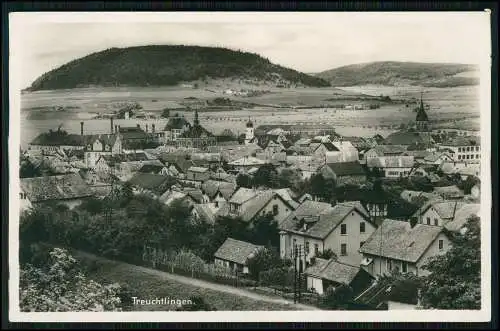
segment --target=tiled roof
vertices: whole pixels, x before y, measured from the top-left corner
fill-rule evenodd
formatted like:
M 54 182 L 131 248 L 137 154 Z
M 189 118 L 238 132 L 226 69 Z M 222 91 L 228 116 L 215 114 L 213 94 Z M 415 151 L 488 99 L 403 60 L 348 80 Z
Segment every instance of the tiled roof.
M 234 191 L 236 188 L 236 184 L 235 184 L 222 181 L 211 180 L 212 179 L 205 181 L 201 186 L 205 193 L 211 198 L 213 198 L 219 190 L 224 197 L 225 199 L 228 194 L 230 196 Z
M 356 162 L 351 162 L 331 163 L 327 164 L 327 167 L 331 169 L 336 175 L 340 177 L 345 176 L 361 175 L 365 175 L 366 174 L 363 168 L 359 162 L 355 161 Z
M 480 141 L 480 137 L 474 136 L 466 136 L 468 137 L 461 136 L 457 136 L 452 139 L 441 143 L 444 146 L 480 146 L 481 142 Z
M 307 200 L 302 203 L 280 224 L 280 228 L 283 229 L 289 228 L 294 225 L 293 220 L 294 218 L 298 218 L 298 219 L 309 216 L 317 216 L 323 211 L 327 209 L 333 207 L 328 203 L 320 202 L 309 200 Z
M 339 148 L 338 148 L 333 144 L 330 142 L 327 142 L 323 143 L 323 144 L 328 151 L 339 151 Z
M 259 211 L 263 208 L 272 200 L 275 195 L 275 193 L 269 190 L 260 192 L 260 193 L 249 201 L 246 205 L 240 216 L 245 221 L 249 221 L 255 217 Z
M 416 224 L 412 229 L 409 222 L 386 219 L 383 222 L 359 250 L 362 253 L 410 262 L 414 263 L 417 262 L 441 231 L 440 227 L 421 224 Z
M 80 135 L 74 134 L 66 134 L 56 131 L 50 132 L 52 133 L 47 132 L 39 134 L 30 144 L 32 145 L 51 146 L 60 146 L 64 145 L 69 146 L 83 146 L 85 137 Z
M 428 144 L 433 143 L 433 138 L 429 135 L 417 132 L 399 131 L 393 133 L 389 135 L 385 138 L 384 143 L 388 145 L 403 145 L 424 144 Z
M 138 172 L 129 180 L 129 183 L 134 186 L 153 191 L 160 193 L 162 193 L 169 189 L 166 185 L 169 179 L 167 176 L 160 175 L 148 173 L 144 173 Z
M 229 238 L 227 238 L 225 242 L 218 248 L 214 255 L 216 258 L 233 262 L 240 264 L 245 265 L 247 261 L 252 254 L 256 254 L 260 249 L 264 249 L 263 246 L 254 245 L 254 244 Z
M 387 304 L 387 301 L 391 301 L 416 305 L 418 301 L 418 290 L 416 282 L 405 279 L 401 280 L 386 278 L 382 278 L 375 282 L 372 286 L 355 298 L 355 302 L 362 303 L 375 308 L 379 308 Z
M 435 187 L 433 191 L 440 195 L 444 198 L 460 198 L 464 196 L 464 195 L 463 191 L 459 189 L 456 185 L 451 185 L 453 186 L 439 187 Z
M 397 145 L 378 145 L 373 148 L 369 150 L 374 151 L 378 156 L 395 155 L 400 155 L 404 153 L 407 149 L 407 146 Z
M 215 215 L 210 205 L 211 204 L 194 204 L 193 207 L 196 211 L 201 219 L 202 219 L 208 223 L 213 225 L 215 222 Z
M 165 166 L 156 164 L 144 164 L 139 170 L 139 172 L 144 173 L 148 173 L 159 174 L 161 171 Z
M 480 208 L 480 204 L 475 203 L 473 204 L 466 204 L 462 206 L 457 210 L 455 214 L 454 219 L 446 223 L 445 223 L 444 227 L 450 231 L 456 232 L 465 226 L 467 222 L 469 217 L 473 215 L 479 216 Z
M 338 262 L 332 259 L 328 260 L 317 258 L 315 258 L 315 264 L 305 270 L 305 274 L 319 278 L 329 280 L 341 284 L 349 285 L 354 279 L 360 270 L 360 268 L 358 267 Z
M 201 190 L 197 189 L 187 189 L 189 190 L 185 190 L 186 194 L 190 197 L 197 203 L 202 203 L 203 201 L 203 194 Z
M 241 204 L 255 197 L 259 192 L 253 189 L 243 188 L 245 187 L 240 187 L 235 191 L 231 197 L 230 202 L 234 203 Z
M 54 200 L 77 199 L 92 196 L 91 190 L 82 177 L 78 174 L 67 174 L 63 175 L 26 178 L 20 178 L 20 184 L 21 188 L 31 202 L 40 202 Z
M 430 193 L 421 191 L 403 190 L 401 194 L 400 195 L 401 198 L 411 203 L 413 199 L 418 198 L 424 198 L 428 200 L 433 199 L 438 199 L 441 197 L 440 196 L 434 193 Z
M 248 156 L 233 161 L 228 163 L 229 165 L 236 166 L 243 166 L 262 165 L 267 163 L 267 162 L 263 160 L 253 157 Z
M 314 201 L 305 201 L 297 210 L 287 217 L 279 226 L 280 229 L 302 234 L 313 238 L 324 239 L 339 225 L 350 212 L 356 209 L 355 205 L 340 203 L 332 207 L 330 206 L 324 206 L 312 204 L 310 203 Z M 305 230 L 301 226 L 301 221 L 312 222 L 312 225 Z M 305 204 L 314 208 L 300 208 Z M 309 213 L 305 214 L 305 209 L 309 209 Z M 359 213 L 363 215 L 363 211 Z M 317 211 L 313 211 L 315 208 Z

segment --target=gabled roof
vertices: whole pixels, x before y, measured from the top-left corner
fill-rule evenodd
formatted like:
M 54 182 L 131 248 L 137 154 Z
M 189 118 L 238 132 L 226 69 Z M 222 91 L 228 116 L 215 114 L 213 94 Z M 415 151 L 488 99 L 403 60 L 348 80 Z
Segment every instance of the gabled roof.
M 456 211 L 454 219 L 444 224 L 445 228 L 450 231 L 457 232 L 461 230 L 467 223 L 470 216 L 479 216 L 480 210 L 480 204 L 474 203 L 476 204 L 466 204 L 462 206 Z
M 30 143 L 31 145 L 52 146 L 83 146 L 85 137 L 80 135 L 74 134 L 68 134 L 63 131 L 53 131 L 51 132 L 45 132 L 40 134 Z
M 378 156 L 399 155 L 403 154 L 407 149 L 407 146 L 399 145 L 394 145 L 396 144 L 392 145 L 378 145 L 369 150 L 375 152 Z
M 318 239 L 325 239 L 353 210 L 355 210 L 362 215 L 365 213 L 359 211 L 353 204 L 348 204 L 340 203 L 334 206 L 328 206 L 323 209 L 318 205 L 311 204 L 312 201 L 305 201 L 302 205 L 298 207 L 296 211 L 287 217 L 279 226 L 280 229 Z M 319 207 L 321 211 L 312 213 L 303 214 L 305 209 L 300 207 L 305 204 L 307 204 L 315 209 Z M 301 227 L 302 222 L 311 223 L 310 227 L 304 230 L 302 226 Z
M 330 163 L 329 163 L 325 166 L 328 168 L 338 177 L 347 176 L 362 175 L 366 175 L 365 171 L 361 165 L 357 160 L 353 162 Z
M 280 229 L 284 229 L 288 228 L 294 224 L 293 221 L 294 218 L 300 219 L 304 217 L 314 216 L 318 215 L 325 210 L 332 207 L 330 203 L 320 202 L 309 200 L 307 200 L 302 203 L 279 225 Z
M 400 131 L 389 134 L 385 139 L 384 142 L 387 145 L 416 145 L 414 144 L 421 145 L 426 145 L 430 144 L 434 142 L 431 135 L 426 134 L 418 132 L 403 131 Z
M 254 245 L 254 244 L 230 238 L 227 238 L 225 242 L 218 248 L 214 255 L 216 258 L 228 261 L 235 262 L 235 263 L 245 265 L 248 259 L 253 255 L 257 253 L 260 249 L 264 249 L 264 246 Z
M 440 195 L 444 198 L 460 198 L 464 196 L 464 195 L 463 191 L 459 189 L 456 185 L 450 185 L 452 186 L 440 187 L 436 187 L 434 188 L 434 192 Z
M 457 136 L 447 141 L 442 142 L 443 147 L 444 146 L 456 146 L 454 147 L 463 146 L 480 146 L 481 142 L 480 137 L 474 136 L 465 136 L 467 137 L 461 136 Z
M 234 166 L 243 166 L 262 165 L 267 163 L 269 163 L 265 161 L 254 157 L 248 156 L 247 156 L 228 163 L 229 165 Z
M 383 222 L 359 250 L 362 253 L 410 262 L 414 263 L 418 261 L 432 243 L 442 231 L 441 227 L 422 224 L 418 223 L 412 229 L 409 222 L 386 219 Z
M 229 198 L 236 188 L 236 184 L 222 181 L 218 181 L 210 179 L 210 180 L 205 181 L 201 186 L 205 193 L 211 198 L 215 197 L 215 196 L 219 191 L 227 201 L 228 197 Z
M 196 211 L 200 218 L 204 220 L 208 223 L 213 225 L 215 222 L 215 215 L 212 209 L 210 204 L 206 203 L 208 204 L 194 204 L 193 207 Z
M 314 263 L 303 272 L 307 275 L 318 278 L 323 279 L 329 280 L 339 284 L 349 285 L 360 271 L 360 267 L 350 265 L 339 262 L 332 259 L 328 260 L 323 259 L 319 258 L 315 258 Z
M 155 192 L 160 193 L 160 194 L 164 192 L 168 189 L 167 184 L 169 180 L 169 177 L 155 174 L 138 172 L 128 181 L 131 185 Z
M 146 173 L 159 174 L 165 166 L 157 164 L 144 164 L 139 170 L 139 172 L 144 173 Z
M 40 202 L 54 200 L 77 199 L 92 196 L 91 190 L 82 177 L 78 174 L 64 174 L 66 175 L 49 176 L 26 178 L 20 178 L 20 185 L 23 192 L 27 194 L 28 199 L 32 202 Z
M 229 202 L 234 203 L 241 204 L 253 198 L 259 193 L 257 190 L 241 187 L 239 187 L 233 194 L 231 197 Z
M 449 155 L 448 153 L 442 152 L 430 152 L 432 153 L 428 153 L 424 158 L 424 161 L 431 162 L 435 162 L 441 158 L 446 158 L 450 160 L 452 159 Z

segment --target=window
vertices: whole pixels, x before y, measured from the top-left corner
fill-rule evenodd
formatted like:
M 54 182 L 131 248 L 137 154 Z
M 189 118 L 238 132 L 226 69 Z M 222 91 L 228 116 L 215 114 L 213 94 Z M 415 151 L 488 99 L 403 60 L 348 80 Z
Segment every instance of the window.
M 274 205 L 273 206 L 273 215 L 278 215 L 279 211 L 278 209 L 278 205 L 276 204 Z
M 365 241 L 361 241 L 360 244 L 360 248 L 364 245 Z
M 436 218 L 434 218 L 434 225 L 437 226 L 439 225 L 438 219 Z
M 479 146 L 476 146 L 476 151 L 479 151 L 480 147 L 479 149 Z
M 361 222 L 360 225 L 360 233 L 365 233 L 365 222 Z
M 431 221 L 430 217 L 428 217 L 426 218 L 427 224 L 428 225 L 432 224 L 431 223 Z
M 344 256 L 347 255 L 347 245 L 345 244 L 341 244 L 341 250 L 340 255 Z
M 319 251 L 319 245 L 318 244 L 314 244 L 314 251 L 315 255 L 318 255 Z
M 444 241 L 443 240 L 439 240 L 438 242 L 439 250 L 442 250 L 444 246 Z
M 476 158 L 479 159 L 480 157 L 480 155 L 478 154 L 476 154 Z
M 407 262 L 403 261 L 402 264 L 402 272 L 405 273 L 408 271 L 408 267 Z
M 219 202 L 217 201 L 214 202 L 216 208 L 220 207 L 219 206 Z
M 468 155 L 467 154 L 466 159 L 470 159 L 470 156 Z
M 308 254 L 309 254 L 309 242 L 305 242 L 305 253 Z
M 341 224 L 341 235 L 346 235 L 347 233 L 347 225 L 345 224 Z
M 458 159 L 460 160 L 461 159 L 461 155 L 458 155 Z
M 385 260 L 387 261 L 387 270 L 391 271 L 392 269 L 392 260 L 390 259 Z

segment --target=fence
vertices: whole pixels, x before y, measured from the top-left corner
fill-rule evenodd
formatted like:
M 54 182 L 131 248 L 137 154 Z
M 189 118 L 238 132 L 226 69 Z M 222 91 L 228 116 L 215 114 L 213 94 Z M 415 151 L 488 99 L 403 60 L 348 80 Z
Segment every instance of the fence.
M 147 266 L 151 266 L 156 269 L 180 275 L 237 287 L 257 286 L 257 282 L 249 278 L 235 270 L 213 264 L 206 263 L 198 257 L 193 254 L 178 252 L 170 252 L 153 247 L 144 246 L 141 264 Z

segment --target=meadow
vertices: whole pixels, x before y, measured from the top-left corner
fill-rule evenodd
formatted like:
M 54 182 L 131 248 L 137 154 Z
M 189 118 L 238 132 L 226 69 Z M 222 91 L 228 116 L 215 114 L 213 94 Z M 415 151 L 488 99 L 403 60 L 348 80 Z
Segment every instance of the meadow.
M 68 132 L 79 133 L 80 129 L 79 121 L 84 121 L 86 133 L 108 133 L 110 129 L 109 121 L 105 119 L 93 119 L 97 114 L 108 113 L 117 103 L 133 101 L 139 103 L 145 111 L 159 115 L 165 107 L 173 108 L 187 98 L 207 100 L 221 97 L 256 104 L 252 109 L 199 112 L 201 124 L 216 134 L 227 128 L 238 134 L 244 132 L 246 123 L 250 117 L 257 126 L 261 124 L 284 124 L 317 123 L 332 125 L 342 135 L 374 136 L 375 132 L 385 136 L 396 130 L 399 125 L 414 120 L 416 114 L 412 110 L 416 104 L 411 104 L 407 107 L 404 102 L 380 102 L 381 95 L 401 100 L 420 98 L 421 87 L 360 86 L 336 88 L 265 88 L 271 93 L 250 97 L 237 97 L 224 94 L 225 88 L 153 87 L 88 88 L 25 93 L 21 94 L 21 113 L 22 145 L 26 144 L 38 134 L 61 124 Z M 438 127 L 459 127 L 465 129 L 478 129 L 479 107 L 478 86 L 448 88 L 424 88 L 424 102 L 430 106 L 427 111 L 431 121 L 439 119 Z M 117 125 L 128 126 L 142 125 L 155 123 L 157 128 L 162 128 L 167 121 L 163 119 L 131 119 L 115 121 Z M 335 105 L 342 104 L 374 103 L 380 103 L 381 108 L 366 110 L 354 110 L 340 109 Z M 46 107 L 66 107 L 65 111 L 46 111 Z M 192 121 L 193 112 L 178 112 Z

